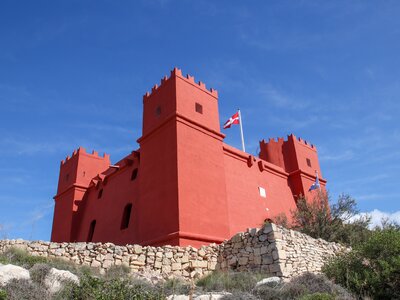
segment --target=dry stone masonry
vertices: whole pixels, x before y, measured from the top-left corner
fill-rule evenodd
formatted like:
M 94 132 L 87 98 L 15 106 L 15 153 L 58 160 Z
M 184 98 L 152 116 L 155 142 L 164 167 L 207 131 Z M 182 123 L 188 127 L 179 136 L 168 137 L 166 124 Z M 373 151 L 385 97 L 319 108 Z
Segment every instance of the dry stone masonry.
M 22 248 L 32 255 L 38 256 L 62 258 L 78 264 L 98 268 L 102 273 L 114 265 L 124 265 L 129 266 L 132 272 L 149 272 L 166 278 L 175 277 L 190 279 L 203 276 L 217 269 L 245 271 L 262 271 L 273 276 L 290 277 L 307 271 L 314 272 L 319 272 L 325 261 L 339 252 L 346 250 L 342 246 L 319 239 L 314 239 L 304 234 L 268 223 L 262 228 L 249 229 L 244 233 L 239 233 L 229 240 L 219 245 L 213 244 L 197 249 L 193 247 L 164 246 L 160 247 L 133 245 L 120 246 L 109 243 L 58 243 L 38 241 L 10 240 L 0 240 L 0 253 L 12 247 Z
M 290 230 L 270 223 L 259 229 L 255 228 L 249 229 L 244 233 L 238 233 L 228 241 L 220 245 L 220 251 L 218 259 L 218 265 L 221 270 L 255 271 L 264 272 L 273 276 L 284 277 L 290 277 L 298 275 L 308 271 L 315 273 L 320 272 L 323 265 L 328 259 L 342 251 L 346 251 L 346 248 L 336 243 L 330 243 L 320 239 L 314 239 L 309 236 L 296 231 Z

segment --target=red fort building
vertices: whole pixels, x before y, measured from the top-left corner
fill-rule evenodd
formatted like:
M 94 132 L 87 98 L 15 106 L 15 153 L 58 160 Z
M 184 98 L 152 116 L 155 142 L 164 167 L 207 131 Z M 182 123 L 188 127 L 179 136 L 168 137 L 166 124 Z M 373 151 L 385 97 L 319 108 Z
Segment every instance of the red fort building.
M 249 227 L 260 227 L 264 221 L 283 213 L 290 219 L 291 211 L 295 210 L 297 197 L 302 194 L 311 197 L 307 189 L 316 181 L 315 170 L 321 174 L 316 147 L 290 134 L 286 140 L 280 138 L 260 141 L 260 150 L 258 158 L 224 143 L 224 135 L 221 131 L 218 107 L 218 94 L 216 90 L 208 90 L 203 82 L 196 83 L 191 75 L 183 76 L 180 70 L 175 68 L 169 77 L 164 77 L 159 86 L 155 85 L 151 92 L 143 95 L 143 116 L 142 135 L 138 140 L 140 147 L 112 166 L 109 155 L 99 156 L 97 152 L 87 153 L 82 147 L 76 150 L 61 163 L 55 206 L 51 240 L 57 242 L 76 242 L 80 241 L 109 242 L 120 244 L 199 246 L 211 243 L 218 243 Z M 320 178 L 320 185 L 325 187 L 326 181 Z

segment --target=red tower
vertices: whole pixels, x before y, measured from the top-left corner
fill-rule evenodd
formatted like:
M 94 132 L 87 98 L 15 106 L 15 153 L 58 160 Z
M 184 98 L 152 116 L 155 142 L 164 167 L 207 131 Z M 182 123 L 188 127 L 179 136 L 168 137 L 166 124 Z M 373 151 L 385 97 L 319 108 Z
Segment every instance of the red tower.
M 141 155 L 141 172 L 140 199 L 136 210 L 140 213 L 140 223 L 147 229 L 140 233 L 140 242 L 147 244 L 190 244 L 220 242 L 229 235 L 229 227 L 222 147 L 223 136 L 219 131 L 218 103 L 216 91 L 208 91 L 201 82 L 195 83 L 193 77 L 183 77 L 180 70 L 174 69 L 169 78 L 164 78 L 160 87 L 155 86 L 150 94 L 144 95 L 143 134 L 139 140 Z
M 84 148 L 80 148 L 72 154 L 72 157 L 67 156 L 65 160 L 61 162 L 57 194 L 55 197 L 55 207 L 51 240 L 55 242 L 71 241 L 72 239 L 73 222 L 74 216 L 78 209 L 78 204 L 83 198 L 93 177 L 106 170 L 110 164 L 109 156 L 105 154 L 104 157 L 99 157 L 97 153 L 87 154 Z
M 220 123 L 218 109 L 218 94 L 214 89 L 208 90 L 202 82 L 196 83 L 191 75 L 183 76 L 180 70 L 174 69 L 169 77 L 163 77 L 160 86 L 154 86 L 151 92 L 143 96 L 143 132 L 138 141 L 141 147 L 112 166 L 108 156 L 100 157 L 96 154 L 88 154 L 81 148 L 61 164 L 59 184 L 55 202 L 52 241 L 90 241 L 113 242 L 117 244 L 136 243 L 146 245 L 187 245 L 198 246 L 214 242 L 218 243 L 247 228 L 260 226 L 266 220 L 284 212 L 290 218 L 290 211 L 296 209 L 296 199 L 301 194 L 308 195 L 308 189 L 315 180 L 315 170 L 321 175 L 316 148 L 291 134 L 286 141 L 282 139 L 260 142 L 260 153 L 259 158 L 223 143 L 224 136 L 220 131 Z M 326 181 L 320 177 L 320 181 L 323 187 Z

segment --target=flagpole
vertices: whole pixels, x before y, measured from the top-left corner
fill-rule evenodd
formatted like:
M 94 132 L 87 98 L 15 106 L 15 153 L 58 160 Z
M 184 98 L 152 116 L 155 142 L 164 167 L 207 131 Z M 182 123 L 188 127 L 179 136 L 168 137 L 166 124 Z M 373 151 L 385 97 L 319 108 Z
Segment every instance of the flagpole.
M 247 152 L 245 150 L 244 135 L 243 134 L 242 121 L 240 109 L 238 109 L 239 121 L 241 134 L 242 148 L 243 152 Z

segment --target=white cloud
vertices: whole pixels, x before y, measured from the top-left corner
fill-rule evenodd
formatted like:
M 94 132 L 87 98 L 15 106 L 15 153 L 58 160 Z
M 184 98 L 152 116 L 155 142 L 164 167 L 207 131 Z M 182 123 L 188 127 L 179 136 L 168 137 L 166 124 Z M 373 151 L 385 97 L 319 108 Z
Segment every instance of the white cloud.
M 380 226 L 382 221 L 386 219 L 391 222 L 395 222 L 399 224 L 400 224 L 400 211 L 397 211 L 392 213 L 388 212 L 384 212 L 377 209 L 372 210 L 374 211 L 360 213 L 352 218 L 354 219 L 358 219 L 357 218 L 365 216 L 369 216 L 371 217 L 371 221 L 370 228 L 374 228 L 376 226 Z
M 305 108 L 310 105 L 307 101 L 296 99 L 290 96 L 274 87 L 270 84 L 265 84 L 258 88 L 258 93 L 261 95 L 262 99 L 275 106 L 275 107 L 289 109 L 294 109 L 296 110 Z
M 334 154 L 330 154 L 322 155 L 320 158 L 321 161 L 338 161 L 349 160 L 353 158 L 354 156 L 354 152 L 350 150 L 347 150 L 342 153 Z

